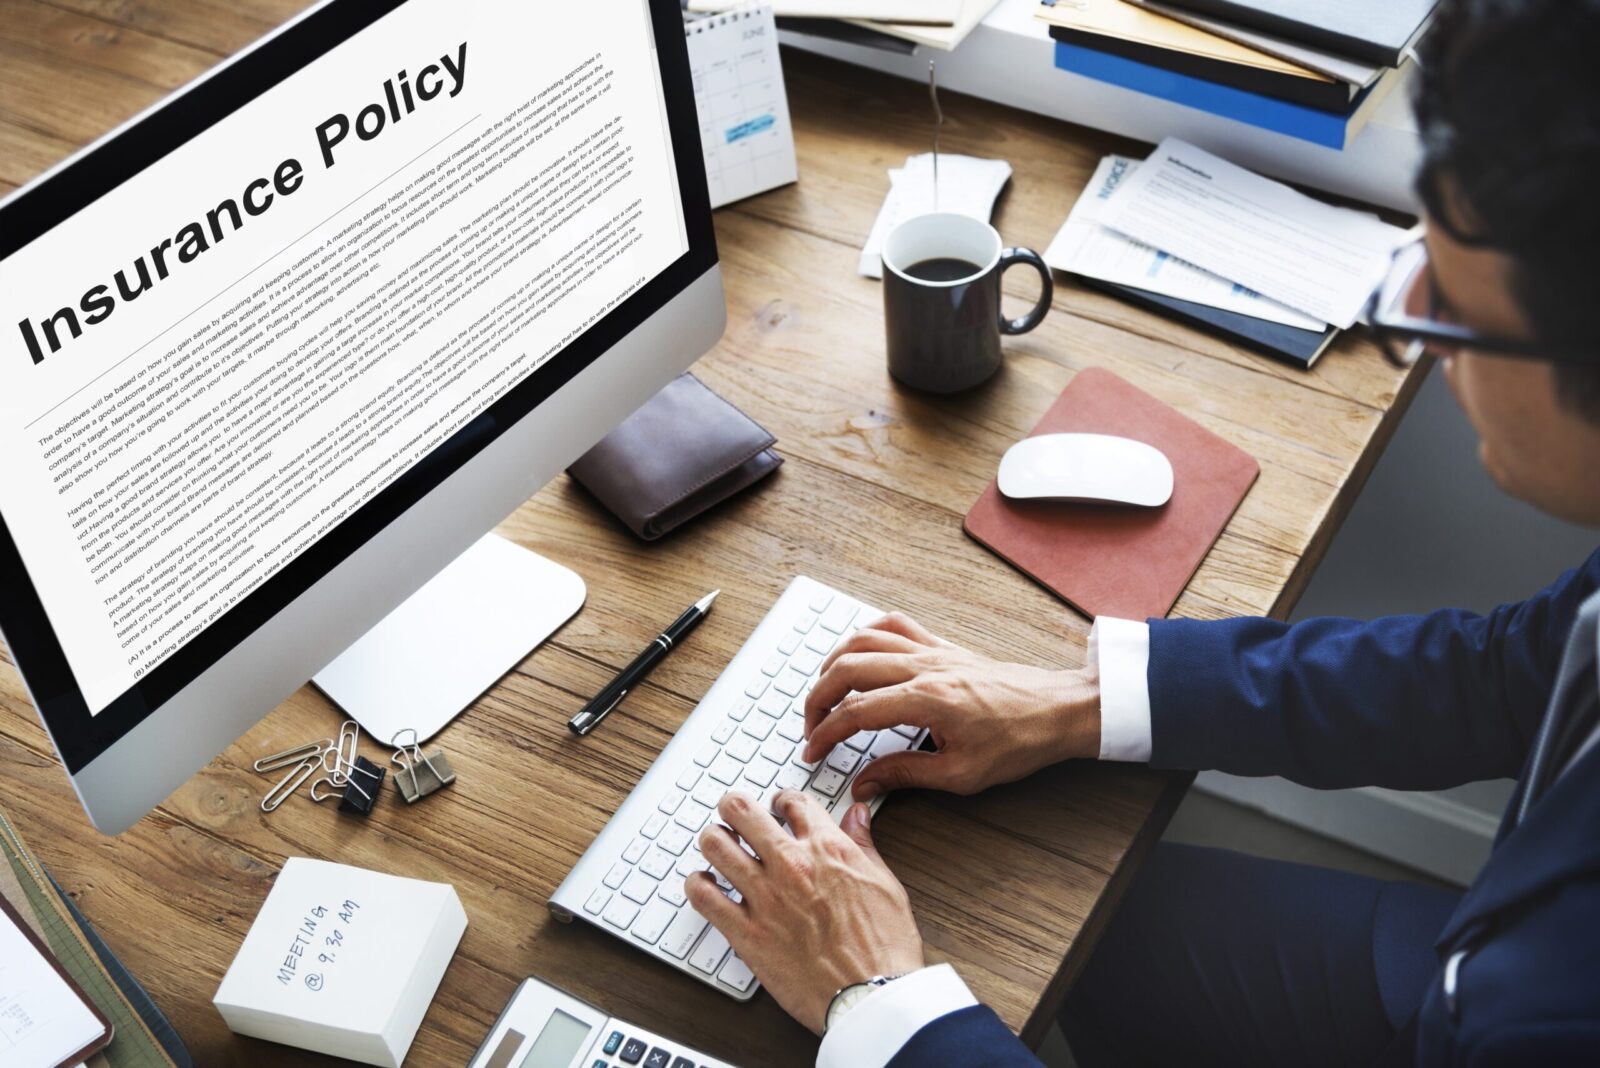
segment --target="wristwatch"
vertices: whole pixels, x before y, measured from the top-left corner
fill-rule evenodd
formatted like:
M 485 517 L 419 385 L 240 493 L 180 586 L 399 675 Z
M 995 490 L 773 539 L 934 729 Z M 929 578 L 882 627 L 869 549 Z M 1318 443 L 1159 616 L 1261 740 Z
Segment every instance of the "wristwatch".
M 892 976 L 877 976 L 862 982 L 848 985 L 838 990 L 831 1000 L 825 1015 L 823 1034 L 827 1033 L 835 1023 L 876 990 L 903 976 L 895 975 Z

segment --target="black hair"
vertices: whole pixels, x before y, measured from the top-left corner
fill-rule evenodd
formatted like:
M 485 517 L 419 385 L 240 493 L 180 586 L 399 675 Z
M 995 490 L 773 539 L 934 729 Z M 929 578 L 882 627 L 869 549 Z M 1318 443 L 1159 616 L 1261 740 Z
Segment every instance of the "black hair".
M 1504 252 L 1513 260 L 1512 294 L 1540 339 L 1564 346 L 1593 346 L 1595 364 L 1557 364 L 1557 386 L 1565 403 L 1600 423 L 1600 183 L 1600 0 L 1443 0 L 1422 43 L 1415 106 L 1423 143 L 1423 163 L 1416 186 L 1434 224 L 1443 226 L 1458 240 Z

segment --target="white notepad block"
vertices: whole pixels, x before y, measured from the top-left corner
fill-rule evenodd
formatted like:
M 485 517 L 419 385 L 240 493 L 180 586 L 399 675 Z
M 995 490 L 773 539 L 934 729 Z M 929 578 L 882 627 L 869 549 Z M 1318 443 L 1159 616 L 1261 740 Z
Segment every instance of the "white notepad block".
M 214 1003 L 233 1032 L 373 1065 L 400 1068 L 468 923 L 455 888 L 318 860 L 289 858 L 214 997 Z

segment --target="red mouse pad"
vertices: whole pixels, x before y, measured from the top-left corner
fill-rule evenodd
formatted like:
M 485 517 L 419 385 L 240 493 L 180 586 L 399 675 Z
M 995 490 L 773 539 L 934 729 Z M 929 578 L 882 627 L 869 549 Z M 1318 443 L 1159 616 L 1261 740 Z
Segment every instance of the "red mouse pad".
M 1008 500 L 992 481 L 965 518 L 964 528 L 971 537 L 1090 617 L 1105 615 L 1138 620 L 1166 616 L 1260 473 L 1256 459 L 1107 370 L 1094 368 L 1079 372 L 1036 426 L 1032 436 L 1051 433 L 1098 433 L 1125 437 L 1154 446 L 1167 456 L 1174 470 L 1174 492 L 1166 505 L 1156 508 L 1109 504 Z

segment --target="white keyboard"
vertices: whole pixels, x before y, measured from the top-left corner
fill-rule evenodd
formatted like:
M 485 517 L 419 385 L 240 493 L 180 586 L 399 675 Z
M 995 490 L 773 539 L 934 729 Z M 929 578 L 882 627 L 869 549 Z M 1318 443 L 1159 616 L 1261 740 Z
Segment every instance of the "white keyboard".
M 582 919 L 741 1001 L 753 996 L 759 985 L 722 936 L 685 901 L 684 878 L 710 867 L 698 850 L 698 838 L 726 791 L 737 789 L 759 797 L 764 805 L 781 789 L 804 789 L 840 820 L 851 803 L 850 785 L 867 762 L 879 756 L 920 746 L 926 732 L 912 727 L 857 733 L 815 764 L 802 761 L 803 707 L 824 658 L 844 638 L 882 613 L 807 577 L 795 578 L 549 900 L 552 913 L 560 920 Z M 725 893 L 732 888 L 717 875 Z M 604 740 L 603 730 L 590 738 Z

